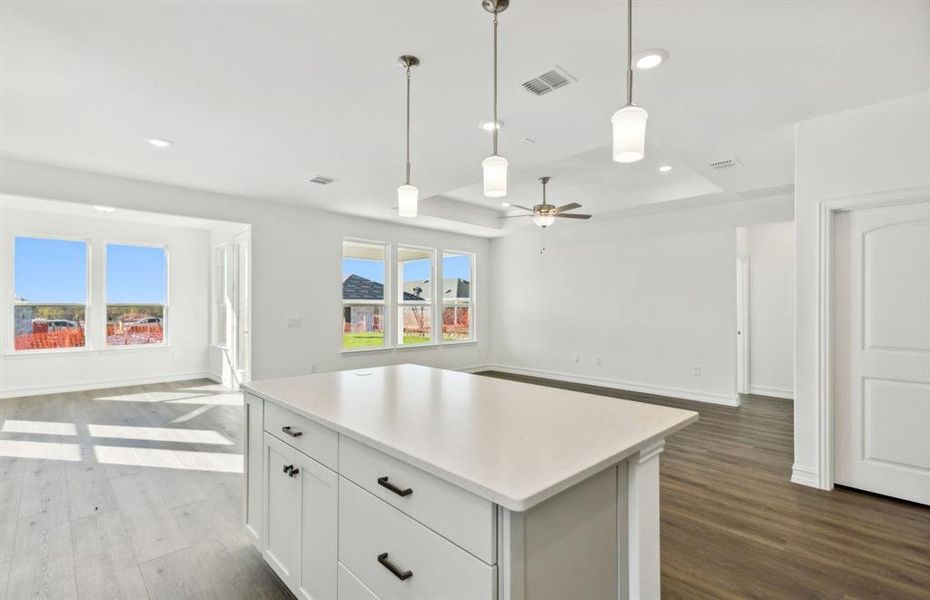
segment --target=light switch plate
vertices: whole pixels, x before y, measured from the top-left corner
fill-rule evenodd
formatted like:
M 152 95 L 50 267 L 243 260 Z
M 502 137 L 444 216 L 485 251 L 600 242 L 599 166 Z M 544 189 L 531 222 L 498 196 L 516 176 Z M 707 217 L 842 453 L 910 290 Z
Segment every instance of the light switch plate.
M 302 321 L 300 317 L 288 317 L 286 322 L 288 328 L 298 328 L 302 326 Z

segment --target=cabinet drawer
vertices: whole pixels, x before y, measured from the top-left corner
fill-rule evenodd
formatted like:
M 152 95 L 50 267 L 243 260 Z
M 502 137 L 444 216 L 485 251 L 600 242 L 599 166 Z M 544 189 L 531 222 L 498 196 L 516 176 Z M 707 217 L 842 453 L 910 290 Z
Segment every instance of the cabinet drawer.
M 308 419 L 270 402 L 266 401 L 264 411 L 264 427 L 267 432 L 335 471 L 338 467 L 338 434 Z
M 381 452 L 343 436 L 339 436 L 340 474 L 462 547 L 489 564 L 496 564 L 496 515 L 493 503 Z
M 353 574 L 340 563 L 338 565 L 338 600 L 381 600 L 369 589 Z
M 443 599 L 493 600 L 496 595 L 497 567 L 486 564 L 406 515 L 341 476 L 339 482 L 339 561 L 362 581 L 371 591 L 384 600 Z

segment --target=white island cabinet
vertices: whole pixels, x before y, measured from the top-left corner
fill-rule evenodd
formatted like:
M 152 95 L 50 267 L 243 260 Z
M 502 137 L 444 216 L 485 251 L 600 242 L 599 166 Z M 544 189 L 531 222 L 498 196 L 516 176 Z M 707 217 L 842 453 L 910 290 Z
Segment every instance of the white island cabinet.
M 698 419 L 694 412 L 414 365 L 402 365 L 253 382 L 245 385 L 245 530 L 267 563 L 298 598 L 309 600 L 480 599 L 499 600 L 659 598 L 660 592 L 659 541 L 659 458 L 666 436 Z

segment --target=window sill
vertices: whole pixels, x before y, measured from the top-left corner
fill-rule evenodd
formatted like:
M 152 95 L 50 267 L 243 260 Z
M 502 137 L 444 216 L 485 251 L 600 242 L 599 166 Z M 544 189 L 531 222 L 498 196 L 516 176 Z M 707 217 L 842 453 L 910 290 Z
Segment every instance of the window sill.
M 148 351 L 165 350 L 170 350 L 173 346 L 170 344 L 137 344 L 133 345 L 121 345 L 107 346 L 99 349 L 96 351 L 103 353 L 111 353 L 128 352 L 150 350 Z
M 380 346 L 378 347 L 367 347 L 352 349 L 341 349 L 340 354 L 345 355 L 384 352 L 402 351 L 420 349 L 433 349 L 445 347 L 452 347 L 474 345 L 478 344 L 478 340 L 462 340 L 464 341 L 435 342 L 412 345 Z
M 474 345 L 478 344 L 478 340 L 472 339 L 468 339 L 470 340 L 450 341 L 443 342 L 439 345 L 444 346 L 461 346 Z
M 97 350 L 90 348 L 84 347 L 82 348 L 69 348 L 51 349 L 31 350 L 7 351 L 3 353 L 4 359 L 15 359 L 44 356 L 44 357 L 58 355 L 68 355 L 92 353 Z

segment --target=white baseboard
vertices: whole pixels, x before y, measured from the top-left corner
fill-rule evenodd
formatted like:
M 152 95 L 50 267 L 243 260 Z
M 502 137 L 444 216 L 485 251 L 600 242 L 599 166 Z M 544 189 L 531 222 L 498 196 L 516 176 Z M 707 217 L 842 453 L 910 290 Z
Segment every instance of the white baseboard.
M 176 373 L 150 377 L 113 379 L 92 381 L 66 385 L 31 386 L 24 388 L 4 389 L 0 391 L 0 399 L 42 395 L 102 389 L 107 389 L 126 386 L 141 385 L 200 379 L 208 379 L 216 381 L 215 376 L 210 372 L 196 372 Z
M 691 390 L 604 378 L 582 376 L 561 372 L 493 364 L 485 368 L 509 373 L 604 387 L 621 390 L 646 393 L 670 397 L 724 405 L 734 407 L 739 406 L 740 402 L 738 395 L 731 395 Z
M 793 389 L 772 387 L 759 385 L 750 384 L 749 388 L 750 394 L 767 396 L 792 400 L 794 399 Z
M 816 488 L 820 488 L 819 478 L 819 474 L 815 469 L 797 464 L 793 464 L 792 469 L 791 482 L 793 483 Z

